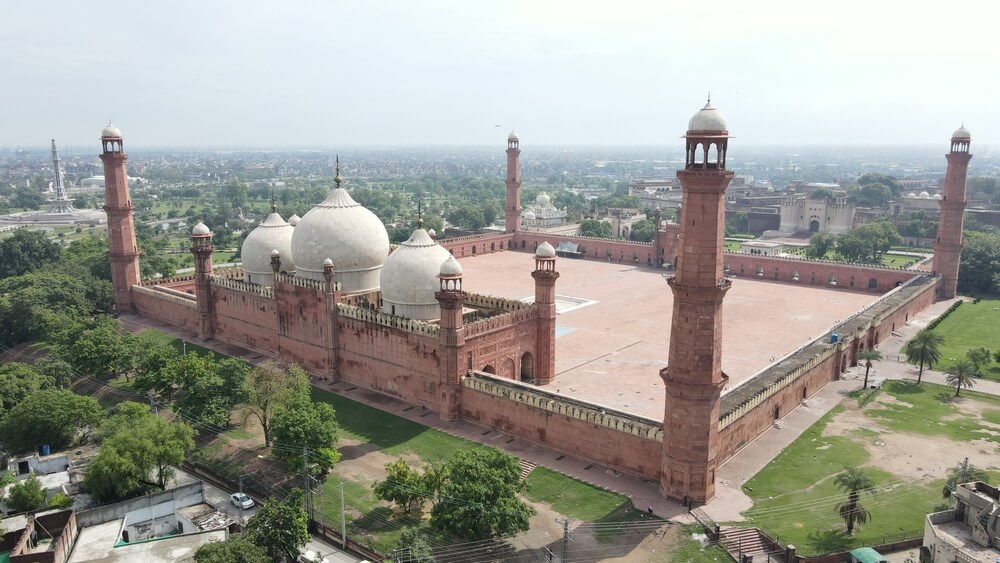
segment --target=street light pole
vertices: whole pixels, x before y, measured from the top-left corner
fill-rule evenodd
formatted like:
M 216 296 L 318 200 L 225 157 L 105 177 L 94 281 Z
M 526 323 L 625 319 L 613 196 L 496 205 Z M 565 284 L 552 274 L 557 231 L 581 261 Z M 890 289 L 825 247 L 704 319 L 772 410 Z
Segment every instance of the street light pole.
M 244 509 L 243 506 L 242 494 L 244 489 L 243 483 L 243 479 L 244 475 L 239 475 L 239 492 L 241 493 L 239 503 L 239 518 L 240 528 L 241 533 L 244 525 L 243 512 Z
M 341 481 L 339 485 L 340 491 L 341 517 L 341 522 L 342 544 L 343 549 L 346 550 L 347 537 L 346 536 L 346 518 L 345 514 L 344 493 L 344 488 L 345 482 Z

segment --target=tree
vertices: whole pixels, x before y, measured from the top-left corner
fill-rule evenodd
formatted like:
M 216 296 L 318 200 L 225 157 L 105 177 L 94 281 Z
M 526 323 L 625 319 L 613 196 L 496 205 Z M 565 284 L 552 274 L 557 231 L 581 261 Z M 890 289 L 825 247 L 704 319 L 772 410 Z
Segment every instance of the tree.
M 385 480 L 376 483 L 373 490 L 377 498 L 395 503 L 400 511 L 409 512 L 414 509 L 414 504 L 426 497 L 427 491 L 422 475 L 416 470 L 409 467 L 405 460 L 401 458 L 385 465 L 387 476 Z
M 448 476 L 441 493 L 442 500 L 432 510 L 431 525 L 469 540 L 474 541 L 509 535 L 528 529 L 528 521 L 534 510 L 518 498 L 517 493 L 524 488 L 516 458 L 495 448 L 479 448 L 459 451 L 448 463 Z
M 110 283 L 103 280 L 96 280 L 85 272 L 77 271 L 75 267 L 67 266 L 56 270 L 49 268 L 0 280 L 0 343 L 11 345 L 26 341 L 48 338 L 50 331 L 61 329 L 68 322 L 73 325 L 80 318 L 87 316 L 95 309 L 106 310 L 114 300 Z
M 903 189 L 895 177 L 878 173 L 867 173 L 858 178 L 857 183 L 860 186 L 865 186 L 875 184 L 880 184 L 887 187 L 891 190 L 893 197 L 897 197 L 902 194 Z
M 67 390 L 41 390 L 29 395 L 6 414 L 0 422 L 0 439 L 8 450 L 18 452 L 31 450 L 40 445 L 49 445 L 54 449 L 60 449 L 72 445 L 78 432 L 85 431 L 97 424 L 103 416 L 103 410 L 94 398 L 79 395 Z
M 903 241 L 895 227 L 890 221 L 883 220 L 862 225 L 837 238 L 837 251 L 847 260 L 857 262 L 877 263 L 881 261 L 882 255 L 891 249 L 891 247 L 900 245 Z
M 246 414 L 246 418 L 255 418 L 261 426 L 264 436 L 266 446 L 271 446 L 271 425 L 274 414 L 298 397 L 307 395 L 309 386 L 308 379 L 304 371 L 296 365 L 283 366 L 275 361 L 268 361 L 252 368 L 247 374 L 244 385 Z
M 73 378 L 73 370 L 70 364 L 62 360 L 55 357 L 49 356 L 35 361 L 32 367 L 40 374 L 47 378 L 51 385 L 60 389 L 68 388 L 72 384 Z
M 44 197 L 37 191 L 25 186 L 21 186 L 16 189 L 14 196 L 11 198 L 11 202 L 14 206 L 29 210 L 37 209 L 45 203 Z
M 17 229 L 12 236 L 0 241 L 0 278 L 4 278 L 22 275 L 42 268 L 59 261 L 61 254 L 61 247 L 56 243 L 48 240 L 44 232 L 24 229 Z
M 655 226 L 653 221 L 648 219 L 643 219 L 632 224 L 629 236 L 630 240 L 641 242 L 652 242 L 655 236 Z
M 837 475 L 834 480 L 834 484 L 842 491 L 848 493 L 848 500 L 837 505 L 838 514 L 844 520 L 847 527 L 847 534 L 852 534 L 855 526 L 867 523 L 871 517 L 870 512 L 860 504 L 860 493 L 865 492 L 874 497 L 876 496 L 875 485 L 871 478 L 867 476 L 862 468 L 854 467 L 845 467 L 845 471 Z
M 272 560 L 284 558 L 294 559 L 311 537 L 308 530 L 308 517 L 305 509 L 303 492 L 299 489 L 293 489 L 284 500 L 274 495 L 263 505 L 258 508 L 256 513 L 247 523 L 244 536 L 253 543 L 267 551 Z
M 14 362 L 0 365 L 0 417 L 22 401 L 28 396 L 39 390 L 52 387 L 51 381 L 40 373 L 31 365 Z
M 105 316 L 99 316 L 93 327 L 85 330 L 61 346 L 60 356 L 69 362 L 77 372 L 89 375 L 114 377 L 121 373 L 130 371 L 134 357 L 133 337 L 122 333 L 121 321 Z
M 960 258 L 958 288 L 959 292 L 968 293 L 996 292 L 1000 285 L 1000 234 L 985 232 L 976 232 L 966 229 L 963 234 L 963 246 Z
M 973 367 L 973 372 L 977 377 L 982 376 L 982 367 L 990 363 L 992 355 L 990 350 L 984 347 L 975 347 L 966 351 L 966 357 Z
M 26 512 L 34 510 L 43 506 L 46 499 L 46 492 L 42 487 L 37 477 L 32 473 L 28 478 L 16 484 L 11 488 L 6 501 L 7 506 L 14 512 Z
M 325 476 L 340 458 L 340 453 L 335 449 L 339 436 L 339 428 L 333 407 L 326 403 L 312 401 L 309 396 L 304 394 L 294 398 L 287 406 L 274 414 L 272 422 L 271 435 L 274 442 L 273 455 L 288 462 L 290 471 L 297 472 L 302 468 L 304 448 L 309 450 L 308 457 L 311 472 L 320 476 Z
M 151 489 L 165 490 L 167 483 L 173 476 L 173 466 L 179 465 L 194 447 L 194 430 L 182 421 L 169 422 L 147 410 L 140 416 L 134 407 L 130 407 L 128 412 L 112 424 L 119 428 L 109 435 L 105 434 L 99 453 L 87 470 L 84 480 L 85 486 L 92 496 L 102 501 L 115 500 Z M 129 422 L 128 426 L 122 426 L 122 422 Z
M 152 343 L 140 350 L 135 362 L 134 371 L 135 375 L 133 386 L 138 392 L 145 393 L 151 391 L 159 393 L 166 392 L 168 384 L 167 378 L 171 377 L 173 373 L 165 373 L 166 367 L 172 362 L 178 359 L 180 355 L 174 348 L 164 343 Z M 169 381 L 171 391 L 175 381 Z
M 601 238 L 612 238 L 613 236 L 612 227 L 610 223 L 603 221 L 589 219 L 585 219 L 580 224 L 581 235 L 590 237 Z
M 955 387 L 956 391 L 954 396 L 959 397 L 961 388 L 971 389 L 975 384 L 975 369 L 972 363 L 967 360 L 957 360 L 948 372 L 946 379 L 946 383 L 950 386 Z
M 966 459 L 953 468 L 948 471 L 946 482 L 942 490 L 942 494 L 944 498 L 949 498 L 955 490 L 957 485 L 976 481 L 987 481 L 989 477 L 987 472 L 969 463 L 968 458 L 964 458 Z
M 919 364 L 918 378 L 917 383 L 921 383 L 923 370 L 925 365 L 930 368 L 940 360 L 941 356 L 940 347 L 944 342 L 944 337 L 938 333 L 928 329 L 924 329 L 919 332 L 906 344 L 905 351 L 909 363 Z
M 195 553 L 194 558 L 195 563 L 271 563 L 275 560 L 269 556 L 267 550 L 251 542 L 243 535 L 230 536 L 226 541 L 202 544 Z
M 871 349 L 861 351 L 858 355 L 858 359 L 864 361 L 866 368 L 863 389 L 867 389 L 868 387 L 869 373 L 873 362 L 882 360 L 882 355 L 878 350 Z
M 400 536 L 397 549 L 393 551 L 398 557 L 398 561 L 405 561 L 411 563 L 436 563 L 436 560 L 426 539 L 418 528 L 413 527 L 405 529 Z
M 833 234 L 819 232 L 811 236 L 806 253 L 807 257 L 815 259 L 823 259 L 834 246 L 837 239 Z

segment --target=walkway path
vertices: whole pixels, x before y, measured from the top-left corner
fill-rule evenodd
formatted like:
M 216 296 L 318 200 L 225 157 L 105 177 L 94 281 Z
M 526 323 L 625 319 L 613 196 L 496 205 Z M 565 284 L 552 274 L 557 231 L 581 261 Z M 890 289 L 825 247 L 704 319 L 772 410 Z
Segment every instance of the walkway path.
M 517 457 L 629 497 L 638 509 L 652 508 L 658 516 L 681 522 L 694 521 L 683 506 L 662 497 L 657 482 L 617 472 L 605 466 L 468 421 L 446 422 L 422 409 L 413 409 L 410 403 L 347 383 L 334 384 L 313 379 L 314 385 L 381 410 L 474 442 L 495 446 Z M 843 396 L 859 387 L 865 368 L 858 366 L 848 370 L 843 379 L 831 383 L 782 419 L 785 427 L 769 429 L 724 463 L 718 470 L 717 497 L 702 509 L 716 522 L 742 521 L 741 513 L 752 506 L 751 499 L 742 492 L 741 486 L 814 423 L 839 403 Z M 873 365 L 871 376 L 892 379 L 916 379 L 916 368 L 906 363 L 900 349 L 913 335 L 946 310 L 954 301 L 935 302 L 879 346 L 886 359 Z M 190 333 L 154 319 L 133 315 L 123 315 L 122 320 L 132 330 L 151 328 L 191 340 Z M 253 363 L 264 361 L 267 356 L 214 340 L 197 344 L 226 355 L 242 357 Z M 978 380 L 975 391 L 1000 395 L 1000 382 Z M 944 374 L 925 369 L 923 380 L 944 384 Z

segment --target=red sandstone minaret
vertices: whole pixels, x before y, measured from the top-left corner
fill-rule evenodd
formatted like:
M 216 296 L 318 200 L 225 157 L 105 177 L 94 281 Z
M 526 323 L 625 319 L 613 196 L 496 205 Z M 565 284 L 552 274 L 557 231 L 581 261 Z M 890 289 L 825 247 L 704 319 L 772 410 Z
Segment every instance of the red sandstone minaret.
M 659 372 L 665 384 L 666 396 L 662 464 L 660 480 L 661 492 L 668 498 L 703 503 L 713 499 L 718 449 L 718 427 L 720 395 L 727 379 L 721 370 L 722 300 L 731 283 L 723 276 L 724 193 L 734 174 L 725 168 L 729 129 L 723 115 L 708 102 L 690 121 L 686 137 L 686 166 L 676 174 L 682 185 L 684 214 L 681 222 L 677 256 L 677 274 L 668 281 L 674 296 L 668 366 Z
M 937 291 L 938 299 L 955 298 L 956 292 L 962 243 L 964 212 L 966 205 L 966 189 L 968 165 L 972 156 L 969 152 L 971 139 L 970 132 L 963 126 L 953 133 L 951 140 L 951 151 L 946 155 L 947 167 L 943 197 L 940 201 L 940 211 L 938 221 L 937 237 L 934 244 L 933 272 L 942 277 Z
M 539 245 L 535 253 L 535 269 L 532 273 L 535 283 L 535 295 L 534 306 L 537 311 L 536 347 L 532 377 L 534 383 L 538 385 L 548 384 L 555 377 L 555 336 L 556 320 L 555 283 L 560 274 L 555 270 L 556 254 L 555 249 L 546 241 Z
M 133 214 L 133 204 L 130 198 L 126 168 L 127 155 L 123 150 L 123 141 L 120 129 L 110 123 L 103 130 L 101 135 L 102 149 L 101 159 L 104 166 L 106 203 L 104 207 L 108 217 L 108 233 L 109 255 L 114 293 L 114 308 L 119 311 L 128 311 L 133 309 L 131 286 L 140 284 L 139 251 L 136 242 Z
M 465 370 L 460 356 L 465 344 L 464 336 L 463 307 L 465 296 L 462 286 L 462 267 L 452 256 L 442 263 L 438 277 L 440 281 L 439 291 L 434 294 L 440 305 L 440 335 L 442 352 L 439 388 L 441 398 L 440 418 L 448 422 L 459 418 L 461 377 Z
M 213 272 L 212 255 L 214 248 L 212 244 L 212 233 L 204 223 L 200 222 L 192 229 L 192 245 L 190 250 L 194 254 L 195 264 L 195 290 L 199 323 L 198 329 L 199 337 L 204 340 L 211 339 L 215 334 L 211 317 L 212 309 L 210 285 L 210 278 Z
M 519 138 L 513 130 L 508 137 L 507 161 L 506 186 L 505 231 L 510 234 L 519 230 L 522 209 L 520 204 L 521 182 L 521 169 L 519 157 L 520 153 L 519 144 Z

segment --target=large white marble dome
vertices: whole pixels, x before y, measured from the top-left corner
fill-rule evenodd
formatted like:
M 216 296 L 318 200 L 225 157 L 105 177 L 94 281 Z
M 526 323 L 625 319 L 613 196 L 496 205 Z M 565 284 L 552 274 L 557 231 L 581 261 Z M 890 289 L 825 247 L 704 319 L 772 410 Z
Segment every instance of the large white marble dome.
M 323 282 L 323 262 L 329 257 L 334 263 L 335 275 L 344 293 L 352 293 L 378 290 L 381 270 L 389 252 L 389 239 L 385 227 L 376 215 L 356 202 L 345 189 L 339 187 L 334 189 L 326 199 L 303 216 L 292 230 L 291 249 L 296 267 L 296 276 Z
M 424 229 L 418 228 L 411 235 L 408 240 L 400 244 L 386 259 L 381 276 L 382 311 L 387 314 L 420 320 L 436 319 L 440 317 L 439 306 L 434 293 L 439 289 L 440 283 L 438 277 L 443 263 L 452 255 L 432 239 Z
M 272 211 L 245 239 L 241 248 L 241 254 L 246 282 L 262 285 L 273 285 L 274 277 L 271 265 L 271 255 L 274 250 L 278 251 L 281 264 L 281 271 L 290 273 L 295 271 L 295 265 L 291 242 L 294 230 L 293 226 L 286 222 L 276 211 Z

